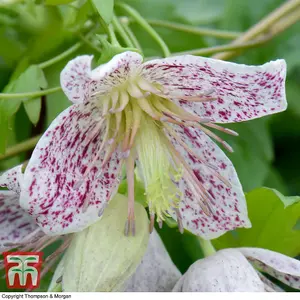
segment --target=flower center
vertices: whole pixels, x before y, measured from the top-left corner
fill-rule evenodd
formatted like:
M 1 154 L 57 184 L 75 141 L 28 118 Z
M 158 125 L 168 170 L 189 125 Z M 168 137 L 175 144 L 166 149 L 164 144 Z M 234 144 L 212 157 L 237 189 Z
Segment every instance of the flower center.
M 173 208 L 177 208 L 180 200 L 181 194 L 178 187 L 178 183 L 183 174 L 181 165 L 175 164 L 162 134 L 161 130 L 158 125 L 147 116 L 141 121 L 141 129 L 136 139 L 136 144 L 135 148 L 138 155 L 138 160 L 137 167 L 143 178 L 150 214 L 151 215 L 157 214 L 157 222 L 164 220 L 165 216 L 169 216 L 168 212 Z

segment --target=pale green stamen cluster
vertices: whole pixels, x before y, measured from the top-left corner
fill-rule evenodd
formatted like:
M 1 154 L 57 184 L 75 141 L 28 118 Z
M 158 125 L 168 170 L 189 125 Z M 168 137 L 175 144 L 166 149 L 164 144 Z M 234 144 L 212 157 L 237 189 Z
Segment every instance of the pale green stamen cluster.
M 177 208 L 181 197 L 180 192 L 176 184 L 182 177 L 182 170 L 173 164 L 170 156 L 170 152 L 164 139 L 157 124 L 147 116 L 142 121 L 140 130 L 136 142 L 136 148 L 138 155 L 139 166 L 144 180 L 147 199 L 150 211 L 150 214 L 157 214 L 157 221 L 164 220 L 165 216 L 169 216 L 168 212 L 172 208 Z

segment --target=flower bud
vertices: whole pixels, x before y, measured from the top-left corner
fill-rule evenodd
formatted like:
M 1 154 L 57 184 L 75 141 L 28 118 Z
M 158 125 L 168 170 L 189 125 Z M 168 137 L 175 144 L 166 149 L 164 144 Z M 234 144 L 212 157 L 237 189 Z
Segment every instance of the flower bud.
M 197 261 L 193 264 L 177 283 L 172 292 L 250 292 L 264 292 L 265 290 L 263 283 L 254 269 L 244 256 L 238 251 L 234 249 L 227 249 L 219 251 L 213 255 Z
M 99 291 L 106 292 L 119 290 L 136 269 L 142 258 L 146 250 L 149 238 L 148 225 L 148 219 L 146 211 L 142 205 L 135 203 L 135 223 L 138 230 L 134 237 L 124 235 L 124 224 L 127 218 L 127 198 L 121 195 L 117 194 L 105 210 L 102 219 L 81 232 L 76 233 L 64 258 L 64 271 L 62 285 L 64 291 L 83 291 L 95 292 Z

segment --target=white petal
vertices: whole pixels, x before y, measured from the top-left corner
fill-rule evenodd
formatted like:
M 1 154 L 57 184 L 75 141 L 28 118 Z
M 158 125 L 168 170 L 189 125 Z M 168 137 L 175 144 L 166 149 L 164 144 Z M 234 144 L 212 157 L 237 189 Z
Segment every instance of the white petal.
M 25 238 L 35 231 L 38 227 L 35 223 L 33 218 L 22 209 L 19 205 L 19 195 L 13 192 L 9 191 L 0 191 L 0 251 L 2 252 L 13 247 L 8 244 L 15 244 L 23 242 Z
M 179 207 L 183 225 L 189 231 L 206 239 L 212 239 L 218 237 L 227 231 L 232 230 L 238 227 L 252 227 L 247 215 L 247 209 L 245 197 L 240 183 L 234 167 L 231 162 L 220 148 L 205 134 L 199 129 L 174 125 L 172 128 L 175 132 L 187 146 L 197 157 L 188 152 L 179 142 L 170 135 L 168 137 L 178 152 L 188 165 L 191 170 L 198 185 L 201 185 L 206 192 L 210 197 L 209 205 L 212 210 L 210 215 L 205 214 L 200 205 L 201 198 L 196 189 L 192 189 L 195 184 L 188 184 L 188 177 L 184 174 L 183 179 L 180 180 L 179 185 L 182 195 L 182 200 Z M 170 212 L 175 219 L 177 214 Z
M 149 82 L 160 84 L 163 88 L 163 93 L 168 96 L 185 109 L 201 117 L 208 118 L 212 121 L 221 123 L 238 122 L 252 119 L 279 112 L 285 110 L 287 106 L 285 90 L 286 64 L 284 60 L 278 60 L 270 62 L 260 66 L 249 66 L 208 58 L 185 55 L 182 56 L 153 60 L 143 64 L 143 75 Z M 198 102 L 193 102 L 182 99 L 190 96 L 201 98 L 208 94 L 218 100 L 216 101 L 204 103 Z
M 257 248 L 238 248 L 239 251 L 254 265 L 263 271 L 267 273 L 288 285 L 296 289 L 300 289 L 300 261 L 279 253 L 265 249 Z
M 20 193 L 22 181 L 23 181 L 22 166 L 22 164 L 21 164 L 3 173 L 0 177 L 0 187 L 5 187 L 12 191 L 17 192 L 15 193 Z
M 136 77 L 139 71 L 140 66 L 143 60 L 142 56 L 139 53 L 127 51 L 120 54 L 116 55 L 107 63 L 98 67 L 91 72 L 90 77 L 92 81 L 90 91 L 91 95 L 100 94 L 106 93 L 111 91 L 115 87 L 120 85 L 126 82 L 126 80 Z
M 264 292 L 264 284 L 259 278 L 252 266 L 248 262 L 243 255 L 234 249 L 227 249 L 219 251 L 213 255 L 197 261 L 193 264 L 177 283 L 172 292 Z
M 90 80 L 91 63 L 94 56 L 82 55 L 84 56 L 79 56 L 72 60 L 68 62 L 68 63 L 63 70 L 60 77 L 61 86 L 68 99 L 74 103 L 81 103 L 85 101 L 89 96 L 89 86 L 91 79 Z
M 99 219 L 107 203 L 115 193 L 119 182 L 119 174 L 121 170 L 121 154 L 118 150 L 114 151 L 108 163 L 101 169 L 105 153 L 104 150 L 99 152 L 102 143 L 105 127 L 100 127 L 99 110 L 90 103 L 72 105 L 64 111 L 55 119 L 39 141 L 26 168 L 21 196 L 21 206 L 34 216 L 44 232 L 50 235 L 57 235 L 80 231 Z

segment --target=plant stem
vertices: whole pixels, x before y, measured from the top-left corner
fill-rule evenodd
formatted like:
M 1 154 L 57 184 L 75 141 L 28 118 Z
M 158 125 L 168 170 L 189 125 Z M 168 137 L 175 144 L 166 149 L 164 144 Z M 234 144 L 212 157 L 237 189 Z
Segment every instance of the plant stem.
M 294 10 L 299 6 L 300 6 L 300 0 L 289 0 L 260 21 L 243 34 L 233 42 L 233 44 L 237 44 L 248 41 L 258 36 L 266 31 L 268 32 L 269 31 L 271 26 L 273 25 L 279 20 L 290 12 Z M 233 56 L 235 54 L 232 52 L 226 52 L 224 53 L 220 53 L 214 56 L 214 58 L 221 59 L 225 60 Z
M 99 48 L 95 45 L 86 37 L 80 34 L 79 33 L 79 37 L 82 41 L 83 42 L 86 44 L 91 48 L 97 52 L 101 52 L 101 49 Z
M 192 55 L 208 55 L 222 51 L 235 50 L 240 50 L 254 47 L 266 42 L 270 40 L 269 36 L 264 38 L 265 39 L 258 39 L 254 41 L 249 42 L 240 44 L 230 44 L 218 46 L 204 48 L 196 49 L 185 51 L 174 53 L 172 53 L 172 56 L 181 55 L 191 54 Z
M 32 138 L 8 148 L 5 154 L 0 154 L 0 160 L 8 159 L 9 158 L 17 155 L 21 153 L 29 150 L 35 147 L 35 146 L 42 135 L 38 135 L 38 136 Z
M 216 253 L 216 251 L 212 244 L 210 240 L 206 240 L 201 238 L 202 237 L 198 237 L 199 243 L 202 249 L 204 256 L 207 257 L 212 255 Z
M 38 66 L 43 69 L 44 68 L 46 68 L 62 60 L 79 49 L 82 45 L 82 42 L 78 42 L 71 47 L 65 51 L 55 57 L 52 58 L 46 61 L 39 64 Z
M 58 55 L 50 59 L 39 64 L 38 65 L 41 69 L 46 68 L 62 60 L 78 50 L 83 44 L 82 42 L 78 42 L 65 51 Z M 90 32 L 86 34 L 85 39 L 86 39 L 93 33 L 96 28 L 95 26 Z
M 235 39 L 241 35 L 241 33 L 237 32 L 226 31 L 207 28 L 203 28 L 187 25 L 185 25 L 173 22 L 165 21 L 161 20 L 147 19 L 147 20 L 150 25 L 167 28 L 194 34 L 202 36 L 204 35 L 206 36 L 210 36 L 219 38 L 230 39 Z
M 108 32 L 111 44 L 114 46 L 120 46 L 119 42 L 118 41 L 112 26 L 112 25 L 111 23 L 108 27 Z
M 142 52 L 142 48 L 135 35 L 131 29 L 128 23 L 128 19 L 127 17 L 124 17 L 120 18 L 120 23 L 122 24 L 125 31 L 131 40 L 135 48 Z
M 125 31 L 123 27 L 119 21 L 119 19 L 115 16 L 113 16 L 112 22 L 113 26 L 118 33 L 122 38 L 126 45 L 127 46 L 133 48 L 134 48 L 134 45 L 129 37 Z
M 164 41 L 161 37 L 149 24 L 135 9 L 128 5 L 123 3 L 116 3 L 116 5 L 117 5 L 125 10 L 144 30 L 148 32 L 151 37 L 158 43 L 162 50 L 164 57 L 166 57 L 170 56 L 170 51 L 168 47 Z
M 56 87 L 43 90 L 30 92 L 20 93 L 0 93 L 0 99 L 8 99 L 27 98 L 34 98 L 50 94 L 61 91 L 61 87 L 59 86 Z

